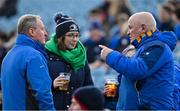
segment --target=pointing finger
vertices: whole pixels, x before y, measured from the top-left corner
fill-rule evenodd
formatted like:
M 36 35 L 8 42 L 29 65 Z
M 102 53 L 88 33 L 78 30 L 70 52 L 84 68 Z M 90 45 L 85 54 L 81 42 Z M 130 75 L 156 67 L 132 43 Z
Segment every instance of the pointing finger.
M 103 49 L 107 47 L 103 45 L 99 45 L 99 47 Z

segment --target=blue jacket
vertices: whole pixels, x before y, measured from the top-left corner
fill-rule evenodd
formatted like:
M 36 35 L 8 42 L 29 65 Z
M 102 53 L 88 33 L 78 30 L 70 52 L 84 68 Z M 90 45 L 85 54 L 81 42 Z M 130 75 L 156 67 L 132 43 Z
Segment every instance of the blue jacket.
M 180 110 L 180 64 L 176 62 L 175 63 L 175 84 L 174 85 L 175 87 L 173 95 L 174 99 L 175 108 L 176 110 Z
M 3 109 L 6 110 L 22 110 L 31 109 L 50 110 L 54 110 L 54 108 L 51 90 L 51 80 L 49 76 L 46 58 L 45 59 L 46 54 L 44 53 L 43 46 L 38 42 L 23 34 L 19 34 L 17 38 L 16 43 L 13 47 L 8 53 L 5 57 L 2 64 L 1 77 L 2 75 L 2 91 Z
M 106 63 L 116 70 L 118 72 L 123 75 L 121 82 L 120 91 L 120 99 L 122 99 L 118 108 L 121 109 L 173 109 L 173 95 L 172 95 L 174 88 L 174 69 L 173 58 L 171 50 L 165 43 L 164 43 L 157 39 L 162 36 L 168 35 L 167 33 L 163 33 L 157 31 L 153 32 L 150 32 L 150 34 L 148 33 L 144 36 L 140 37 L 140 41 L 139 43 L 137 39 L 133 43 L 137 50 L 136 54 L 131 58 L 127 58 L 122 54 L 118 52 L 114 51 L 107 55 Z M 173 36 L 175 35 L 169 34 L 169 36 Z M 163 93 L 160 92 L 163 91 Z
M 87 61 L 85 65 L 85 66 L 77 70 L 76 72 L 71 69 L 70 63 L 66 62 L 63 58 L 63 57 L 57 55 L 47 50 L 48 58 L 48 63 L 49 73 L 52 80 L 53 82 L 54 80 L 54 79 L 58 77 L 60 72 L 70 72 L 71 74 L 69 86 L 67 91 L 61 91 L 57 88 L 56 90 L 52 85 L 52 89 L 54 104 L 56 109 L 59 110 L 67 110 L 69 107 L 71 103 L 71 99 L 72 95 L 77 88 L 84 86 L 93 85 L 93 82 L 91 76 L 89 67 Z
M 178 62 L 174 61 L 174 69 L 175 67 L 174 74 L 175 77 L 174 88 L 173 96 L 174 100 L 173 98 L 174 102 L 174 106 L 176 110 L 180 110 L 180 66 Z M 165 43 L 170 47 L 171 51 L 173 51 L 176 45 L 177 41 L 176 35 L 175 37 L 173 34 L 174 33 L 165 32 L 164 31 L 163 36 L 159 36 L 158 40 L 159 40 Z

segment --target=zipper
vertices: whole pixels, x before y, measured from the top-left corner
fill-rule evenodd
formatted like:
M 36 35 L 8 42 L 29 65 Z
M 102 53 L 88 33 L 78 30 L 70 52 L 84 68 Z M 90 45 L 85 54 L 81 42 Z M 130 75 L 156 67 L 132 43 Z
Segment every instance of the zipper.
M 141 106 L 140 94 L 139 91 L 137 91 L 138 97 L 138 101 Z
M 137 96 L 139 105 L 141 105 L 140 93 L 137 88 L 136 86 L 137 82 L 135 84 L 135 88 L 137 92 Z

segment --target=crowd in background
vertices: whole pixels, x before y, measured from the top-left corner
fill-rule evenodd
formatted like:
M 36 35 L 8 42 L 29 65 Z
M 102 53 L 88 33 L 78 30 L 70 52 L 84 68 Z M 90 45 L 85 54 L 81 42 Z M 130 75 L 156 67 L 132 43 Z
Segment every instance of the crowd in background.
M 97 87 L 103 91 L 106 78 L 118 78 L 118 73 L 106 65 L 104 61 L 100 57 L 100 49 L 98 45 L 102 44 L 108 46 L 113 49 L 122 52 L 130 44 L 130 40 L 127 34 L 128 26 L 128 20 L 131 15 L 135 12 L 140 11 L 148 11 L 152 13 L 156 19 L 158 30 L 163 31 L 172 31 L 176 34 L 178 41 L 175 49 L 173 53 L 174 59 L 180 63 L 180 0 L 154 0 L 150 1 L 144 0 L 105 0 L 95 7 L 94 7 L 89 10 L 88 15 L 86 22 L 87 27 L 83 29 L 82 30 L 80 26 L 81 34 L 81 39 L 87 51 L 87 57 L 91 71 L 92 78 L 96 87 Z M 16 33 L 16 29 L 11 30 L 6 32 L 6 31 L 0 29 L 0 65 L 9 48 L 11 48 L 15 41 Z M 18 14 L 18 7 L 17 9 L 18 0 L 2 0 L 0 6 L 0 17 L 8 19 Z M 117 101 L 115 98 L 111 99 L 112 102 L 109 108 L 115 106 L 115 102 L 112 101 Z M 49 28 L 47 25 L 47 32 L 51 32 Z M 75 17 L 78 22 L 79 17 Z M 61 7 L 61 3 L 59 6 Z M 138 2 L 138 6 L 137 3 L 135 3 Z M 43 13 L 43 11 L 40 12 Z

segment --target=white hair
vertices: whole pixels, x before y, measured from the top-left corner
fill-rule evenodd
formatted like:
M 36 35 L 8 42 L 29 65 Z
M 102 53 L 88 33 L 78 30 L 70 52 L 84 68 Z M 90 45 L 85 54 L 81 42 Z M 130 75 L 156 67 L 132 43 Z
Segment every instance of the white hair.
M 136 18 L 136 21 L 140 24 L 144 24 L 148 27 L 147 28 L 151 30 L 156 29 L 156 23 L 155 19 L 151 13 L 147 12 L 138 12 L 140 13 L 136 13 L 131 16 L 129 20 L 133 19 L 131 18 Z

